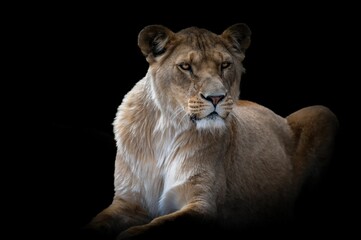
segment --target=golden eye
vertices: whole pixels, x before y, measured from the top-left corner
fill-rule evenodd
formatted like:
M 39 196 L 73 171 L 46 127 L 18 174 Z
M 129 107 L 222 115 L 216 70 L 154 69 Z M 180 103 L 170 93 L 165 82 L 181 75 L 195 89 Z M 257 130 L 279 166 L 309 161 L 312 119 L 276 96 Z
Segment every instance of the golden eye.
M 229 62 L 222 62 L 221 67 L 223 69 L 227 68 L 232 64 Z
M 186 63 L 181 63 L 177 65 L 183 70 L 190 71 L 192 70 L 190 64 Z

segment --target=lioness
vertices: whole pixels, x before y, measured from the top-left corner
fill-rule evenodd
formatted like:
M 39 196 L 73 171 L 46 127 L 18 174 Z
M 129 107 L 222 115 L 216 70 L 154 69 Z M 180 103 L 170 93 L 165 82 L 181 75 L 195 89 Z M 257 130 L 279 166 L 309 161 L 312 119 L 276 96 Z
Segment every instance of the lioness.
M 325 106 L 310 106 L 299 110 L 284 118 L 265 107 L 249 101 L 239 100 L 241 75 L 244 71 L 242 64 L 246 51 L 250 44 L 251 31 L 247 25 L 240 23 L 229 27 L 220 35 L 195 27 L 184 29 L 176 33 L 161 25 L 149 25 L 139 33 L 138 44 L 149 65 L 147 73 L 124 98 L 118 109 L 113 125 L 117 147 L 114 178 L 115 192 L 113 202 L 90 222 L 88 229 L 119 239 L 150 235 L 165 226 L 169 227 L 208 223 L 226 229 L 245 229 L 259 225 L 283 221 L 292 215 L 295 201 L 304 182 L 326 165 L 331 156 L 338 123 L 336 116 Z

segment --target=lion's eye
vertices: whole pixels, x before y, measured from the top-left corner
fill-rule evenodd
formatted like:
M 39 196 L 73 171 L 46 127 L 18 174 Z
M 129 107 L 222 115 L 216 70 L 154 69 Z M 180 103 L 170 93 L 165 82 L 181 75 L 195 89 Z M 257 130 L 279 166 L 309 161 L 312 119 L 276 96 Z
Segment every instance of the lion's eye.
M 182 63 L 178 65 L 182 70 L 191 71 L 191 67 L 190 64 L 186 63 Z
M 223 69 L 227 68 L 232 64 L 229 62 L 222 62 L 221 67 Z

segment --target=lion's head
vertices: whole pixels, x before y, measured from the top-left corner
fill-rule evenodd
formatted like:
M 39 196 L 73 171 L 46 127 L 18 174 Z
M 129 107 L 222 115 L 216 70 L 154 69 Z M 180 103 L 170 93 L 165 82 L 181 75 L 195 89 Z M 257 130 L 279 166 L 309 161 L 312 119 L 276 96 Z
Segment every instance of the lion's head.
M 153 98 L 160 109 L 181 121 L 193 121 L 199 129 L 212 127 L 217 128 L 225 126 L 225 120 L 232 109 L 233 100 L 238 100 L 241 76 L 244 70 L 242 64 L 246 50 L 249 46 L 251 32 L 246 24 L 236 24 L 226 29 L 223 33 L 218 35 L 207 30 L 194 27 L 185 29 L 176 33 L 161 25 L 152 25 L 145 28 L 138 35 L 138 45 L 150 65 L 149 72 L 152 77 Z

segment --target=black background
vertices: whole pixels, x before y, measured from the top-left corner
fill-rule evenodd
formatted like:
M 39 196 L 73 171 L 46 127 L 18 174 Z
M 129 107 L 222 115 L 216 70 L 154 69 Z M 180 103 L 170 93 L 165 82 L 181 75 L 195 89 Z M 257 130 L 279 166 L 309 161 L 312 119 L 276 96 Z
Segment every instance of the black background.
M 330 108 L 339 117 L 340 129 L 330 170 L 319 190 L 301 199 L 298 208 L 300 227 L 295 231 L 296 235 L 315 232 L 321 236 L 348 235 L 354 230 L 355 222 L 349 217 L 356 213 L 356 201 L 354 196 L 357 192 L 355 171 L 358 158 L 351 153 L 353 145 L 349 138 L 355 130 L 350 114 L 356 99 L 354 83 L 356 77 L 352 75 L 352 34 L 355 30 L 351 6 L 330 5 L 317 7 L 309 5 L 261 5 L 256 8 L 238 7 L 231 5 L 214 6 L 212 10 L 194 9 L 185 2 L 177 2 L 173 8 L 180 10 L 175 13 L 155 6 L 138 9 L 119 6 L 79 5 L 46 6 L 46 10 L 31 16 L 35 20 L 32 37 L 42 64 L 40 78 L 46 82 L 46 96 L 42 102 L 44 109 L 41 115 L 45 128 L 46 159 L 39 162 L 39 170 L 33 174 L 38 184 L 32 214 L 42 216 L 43 222 L 35 228 L 38 234 L 52 234 L 70 237 L 96 214 L 111 202 L 113 194 L 113 170 L 116 149 L 112 129 L 112 124 L 117 108 L 123 97 L 146 73 L 148 66 L 137 45 L 137 37 L 140 30 L 150 24 L 163 24 L 175 32 L 190 26 L 206 28 L 219 34 L 230 25 L 240 22 L 246 23 L 252 31 L 252 43 L 246 54 L 244 65 L 247 71 L 242 77 L 241 98 L 257 102 L 284 116 L 309 105 L 322 104 Z

